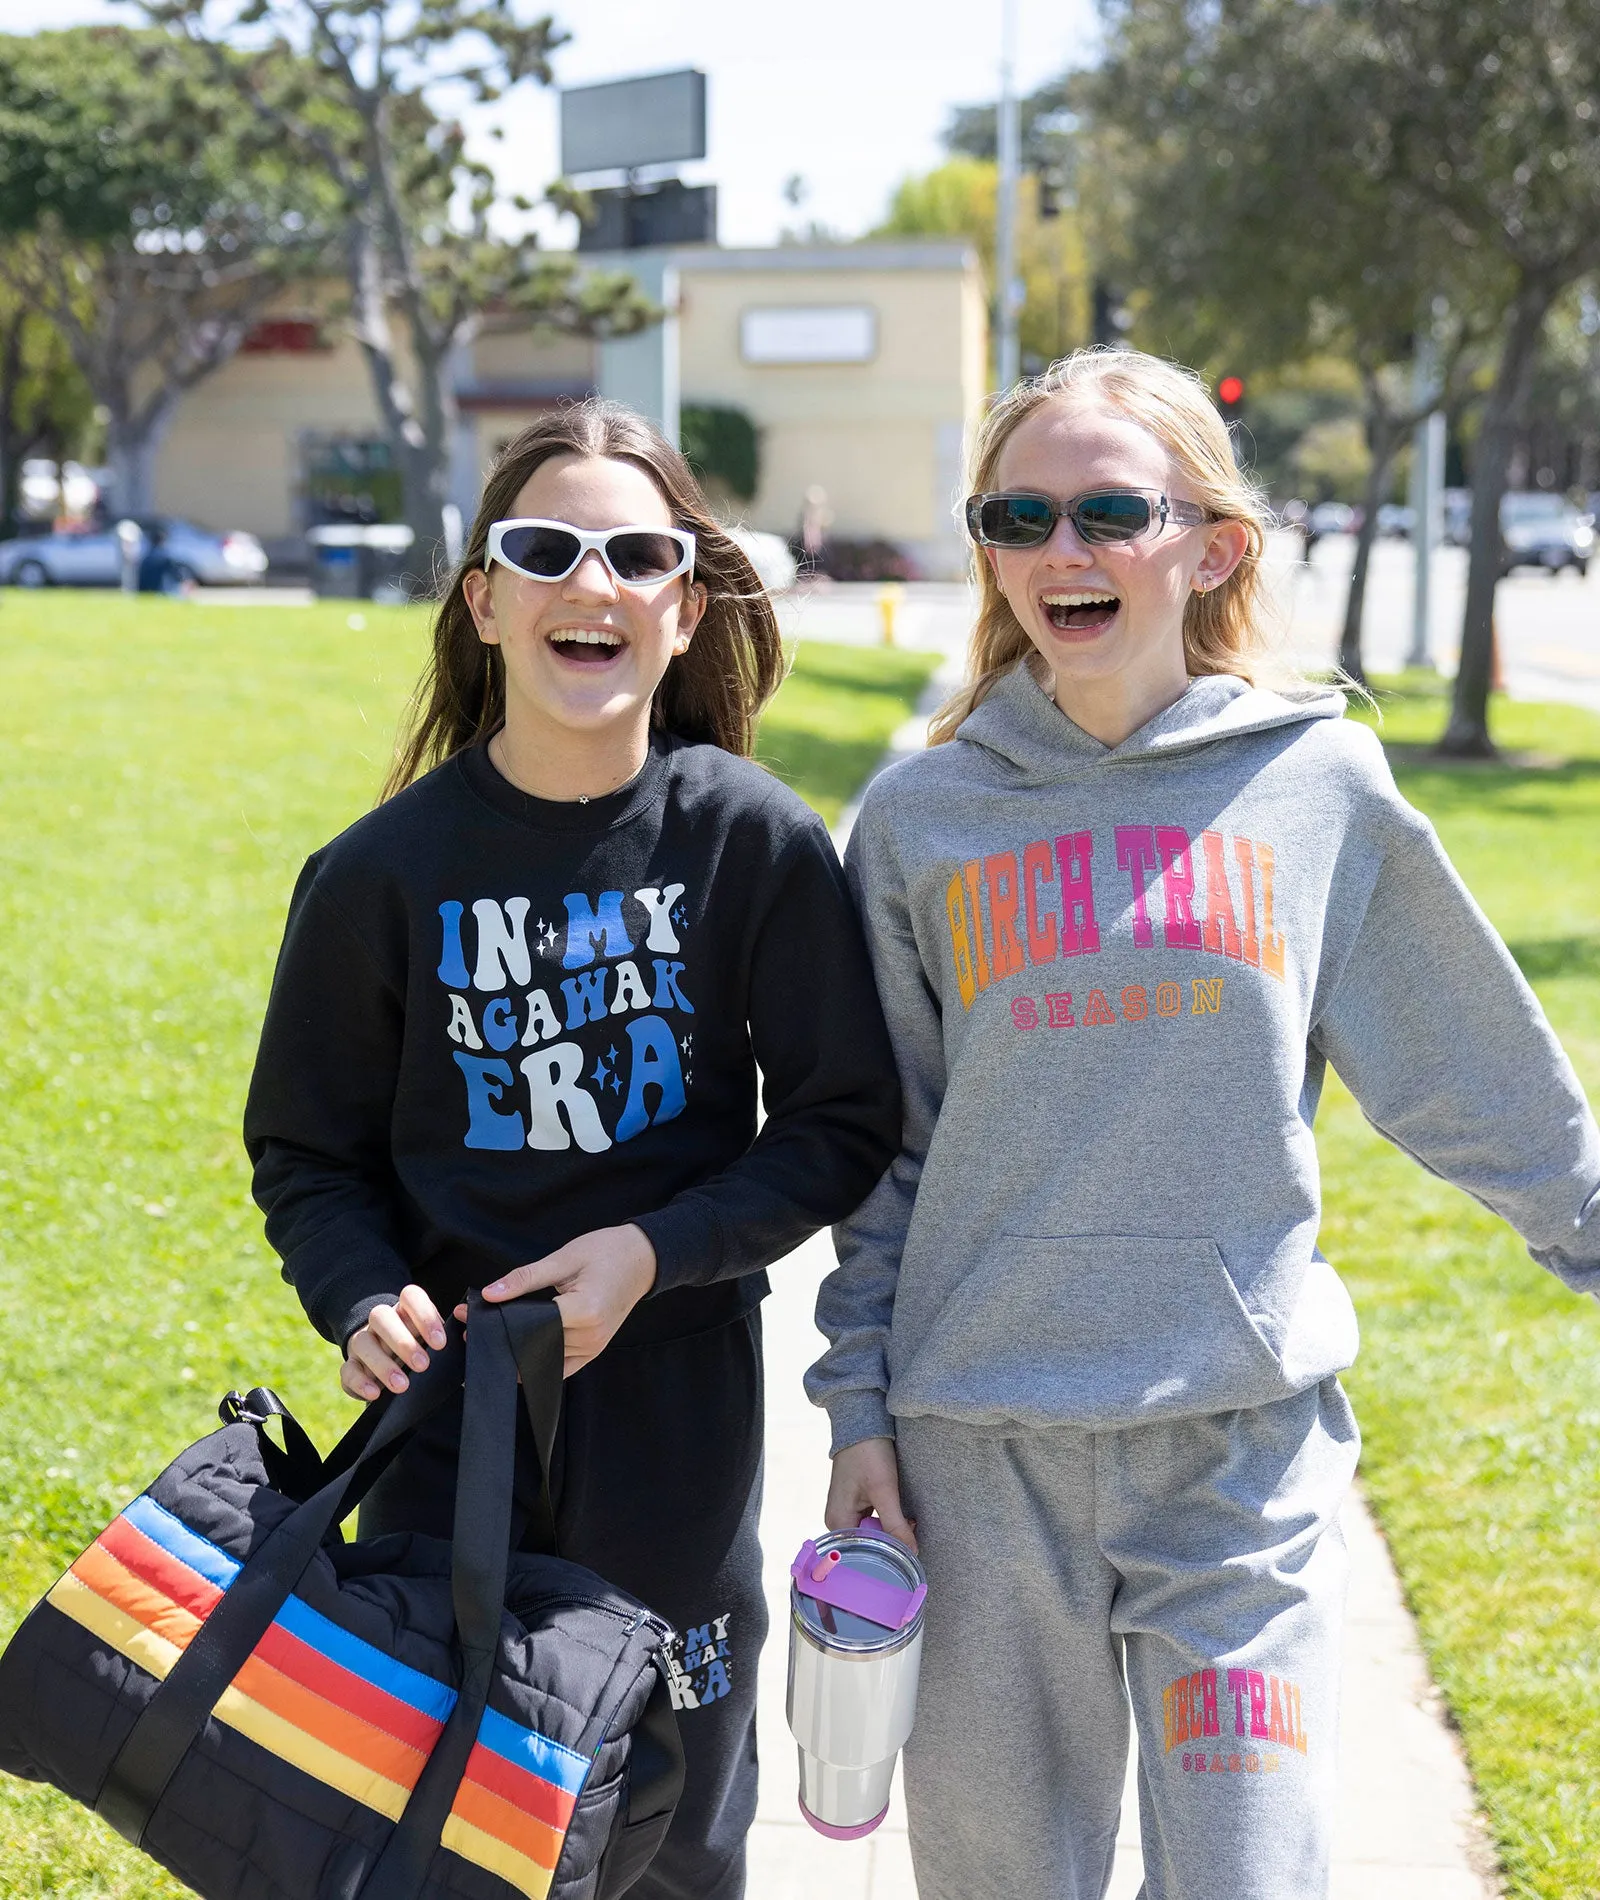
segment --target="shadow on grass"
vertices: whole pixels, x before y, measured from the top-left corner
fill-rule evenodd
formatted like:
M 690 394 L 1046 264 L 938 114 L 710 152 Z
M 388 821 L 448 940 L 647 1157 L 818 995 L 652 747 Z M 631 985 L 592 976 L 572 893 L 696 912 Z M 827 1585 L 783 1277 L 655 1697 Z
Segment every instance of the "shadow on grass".
M 1460 817 L 1499 818 L 1557 823 L 1588 822 L 1583 813 L 1600 800 L 1600 760 L 1569 759 L 1557 765 L 1533 767 L 1474 763 L 1466 765 L 1424 757 L 1413 764 L 1395 748 L 1387 748 L 1398 786 L 1409 800 L 1425 809 L 1438 822 Z
M 1522 972 L 1532 982 L 1557 978 L 1581 978 L 1600 979 L 1600 938 L 1587 935 L 1509 943 L 1508 947 Z
M 893 731 L 913 710 L 921 688 L 936 663 L 935 656 L 882 648 L 801 644 L 785 686 L 761 720 L 757 752 L 761 762 L 819 806 L 830 823 L 857 792 L 878 763 Z
M 1374 682 L 1376 716 L 1354 703 L 1351 714 L 1376 730 L 1398 781 L 1409 797 L 1438 816 L 1469 807 L 1485 815 L 1503 806 L 1525 820 L 1571 818 L 1571 793 L 1586 802 L 1600 782 L 1600 751 L 1595 750 L 1596 722 L 1577 709 L 1495 701 L 1490 723 L 1502 737 L 1500 756 L 1488 760 L 1447 758 L 1434 750 L 1447 718 L 1450 684 L 1431 676 L 1415 675 Z M 1535 742 L 1518 747 L 1513 739 Z

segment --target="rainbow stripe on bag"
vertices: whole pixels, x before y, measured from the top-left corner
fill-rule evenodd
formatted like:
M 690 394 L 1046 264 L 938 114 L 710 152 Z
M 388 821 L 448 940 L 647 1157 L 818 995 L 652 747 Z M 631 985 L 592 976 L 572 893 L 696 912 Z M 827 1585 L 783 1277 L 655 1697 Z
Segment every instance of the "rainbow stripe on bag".
M 457 1698 L 454 1691 L 348 1633 L 292 1595 L 212 1710 L 216 1718 L 300 1770 L 397 1821 Z M 135 1499 L 56 1583 L 46 1600 L 151 1676 L 163 1680 L 243 1567 L 236 1559 L 194 1532 L 147 1495 Z M 532 1900 L 545 1900 L 576 1802 L 591 1764 L 587 1758 L 487 1709 L 440 1842 L 452 1852 L 498 1875 Z

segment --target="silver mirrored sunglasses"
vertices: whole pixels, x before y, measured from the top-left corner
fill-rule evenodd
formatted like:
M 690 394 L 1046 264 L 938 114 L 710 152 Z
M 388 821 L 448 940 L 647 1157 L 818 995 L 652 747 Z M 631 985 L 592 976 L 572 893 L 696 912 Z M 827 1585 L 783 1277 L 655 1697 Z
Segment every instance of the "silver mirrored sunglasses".
M 1029 548 L 1044 545 L 1061 519 L 1070 520 L 1080 540 L 1095 546 L 1132 540 L 1154 530 L 1157 534 L 1169 521 L 1179 527 L 1205 524 L 1209 516 L 1199 505 L 1171 499 L 1158 490 L 1130 488 L 1098 489 L 1063 502 L 1035 492 L 982 493 L 969 497 L 964 507 L 970 535 L 982 546 L 1001 548 Z
M 627 525 L 601 531 L 585 531 L 556 520 L 522 518 L 497 521 L 489 529 L 486 558 L 528 577 L 550 582 L 561 581 L 574 572 L 588 552 L 597 552 L 615 581 L 625 587 L 653 586 L 693 571 L 696 549 L 694 534 L 681 530 Z

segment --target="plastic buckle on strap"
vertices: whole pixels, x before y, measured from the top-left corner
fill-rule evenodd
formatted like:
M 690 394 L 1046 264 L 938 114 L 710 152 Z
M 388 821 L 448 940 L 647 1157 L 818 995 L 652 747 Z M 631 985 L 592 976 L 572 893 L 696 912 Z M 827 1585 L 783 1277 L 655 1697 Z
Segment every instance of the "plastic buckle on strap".
M 224 1424 L 245 1423 L 260 1426 L 273 1416 L 288 1418 L 287 1409 L 277 1395 L 267 1388 L 257 1387 L 244 1394 L 236 1390 L 229 1391 L 219 1403 L 218 1414 Z

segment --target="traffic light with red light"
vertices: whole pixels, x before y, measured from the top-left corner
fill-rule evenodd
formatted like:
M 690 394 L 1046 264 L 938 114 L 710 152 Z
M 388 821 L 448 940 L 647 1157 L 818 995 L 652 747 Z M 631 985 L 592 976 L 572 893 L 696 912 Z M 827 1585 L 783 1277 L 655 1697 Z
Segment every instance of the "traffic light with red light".
M 1234 422 L 1242 416 L 1245 393 L 1244 381 L 1239 375 L 1230 373 L 1220 378 L 1217 387 L 1217 402 L 1219 410 L 1225 421 Z

